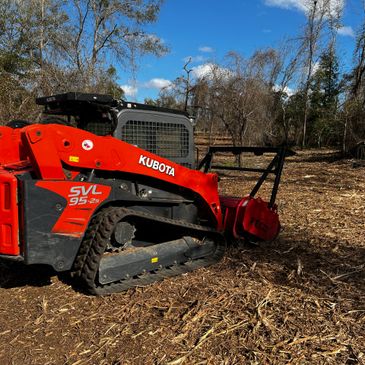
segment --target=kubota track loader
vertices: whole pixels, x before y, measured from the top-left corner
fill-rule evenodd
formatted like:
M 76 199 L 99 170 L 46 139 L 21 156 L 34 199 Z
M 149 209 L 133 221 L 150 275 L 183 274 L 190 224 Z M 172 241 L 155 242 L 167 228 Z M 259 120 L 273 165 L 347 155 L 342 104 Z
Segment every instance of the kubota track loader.
M 277 236 L 280 226 L 274 202 L 285 157 L 286 149 L 264 148 L 251 148 L 211 147 L 196 169 L 192 125 L 186 113 L 117 101 L 107 95 L 68 93 L 37 99 L 37 103 L 45 107 L 42 121 L 37 124 L 17 123 L 0 128 L 0 258 L 21 261 L 26 265 L 39 264 L 51 265 L 57 272 L 67 271 L 92 294 L 106 294 L 149 283 L 217 262 L 225 252 L 226 239 L 271 240 Z M 238 155 L 242 153 L 274 153 L 274 158 L 267 168 L 237 168 L 246 171 L 263 173 L 252 192 L 242 199 L 218 196 L 218 175 L 209 172 L 210 168 L 232 169 L 233 167 L 212 165 L 213 155 L 223 151 Z M 275 178 L 270 203 L 254 197 L 268 174 L 274 174 Z

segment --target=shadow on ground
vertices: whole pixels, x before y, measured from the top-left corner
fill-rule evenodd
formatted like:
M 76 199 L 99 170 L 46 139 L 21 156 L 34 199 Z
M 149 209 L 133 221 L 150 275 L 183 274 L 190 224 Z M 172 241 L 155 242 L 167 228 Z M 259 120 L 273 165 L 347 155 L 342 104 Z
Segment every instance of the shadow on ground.
M 51 277 L 56 275 L 52 268 L 45 266 L 40 266 L 36 265 L 32 266 L 27 266 L 23 264 L 18 262 L 14 262 L 0 261 L 0 288 L 10 288 L 30 286 L 36 287 L 40 287 L 47 286 L 51 284 Z
M 295 163 L 323 163 L 321 162 L 328 163 L 332 163 L 337 162 L 342 160 L 347 157 L 340 151 L 331 151 L 325 150 L 322 152 L 320 151 L 315 154 L 311 154 L 309 155 L 305 153 L 303 153 L 299 150 L 300 151 L 296 151 L 296 156 L 293 158 L 287 158 L 286 161 L 290 163 L 292 162 Z
M 266 279 L 275 285 L 293 287 L 318 295 L 330 295 L 336 293 L 339 288 L 344 289 L 355 299 L 359 299 L 365 295 L 365 247 L 355 246 L 348 242 L 337 239 L 330 240 L 320 237 L 316 237 L 307 232 L 297 233 L 287 232 L 273 242 L 260 244 L 256 246 L 243 244 L 238 247 L 230 246 L 227 253 L 232 269 L 242 263 L 246 265 L 248 271 L 254 264 L 259 271 L 261 266 Z
M 300 234 L 289 231 L 273 242 L 256 245 L 241 244 L 229 247 L 226 254 L 227 259 L 224 268 L 234 270 L 244 265 L 249 272 L 254 264 L 256 272 L 262 268 L 266 279 L 275 285 L 289 287 L 320 295 L 334 293 L 340 287 L 350 291 L 354 298 L 365 294 L 365 248 L 352 245 L 347 242 L 336 239 L 331 241 L 318 237 L 314 237 L 304 232 Z M 0 261 L 0 288 L 11 288 L 28 286 L 41 287 L 51 285 L 51 277 L 57 275 L 51 268 L 43 266 L 25 266 L 20 263 Z M 65 284 L 70 285 L 70 281 L 61 275 L 60 278 Z

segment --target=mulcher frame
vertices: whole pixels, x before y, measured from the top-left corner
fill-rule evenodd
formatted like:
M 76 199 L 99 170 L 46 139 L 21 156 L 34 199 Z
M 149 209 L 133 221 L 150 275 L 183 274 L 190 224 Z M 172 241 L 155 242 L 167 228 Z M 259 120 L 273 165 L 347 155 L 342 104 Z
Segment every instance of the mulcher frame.
M 222 146 L 210 146 L 207 153 L 199 163 L 197 169 L 199 170 L 203 169 L 204 173 L 207 173 L 211 170 L 224 170 L 237 171 L 261 173 L 262 174 L 253 188 L 249 195 L 253 199 L 265 181 L 270 173 L 275 176 L 271 193 L 269 204 L 269 209 L 274 206 L 282 173 L 283 166 L 285 161 L 285 157 L 292 156 L 296 153 L 284 147 L 244 147 Z M 236 156 L 239 156 L 239 161 L 241 161 L 241 155 L 244 154 L 252 153 L 256 156 L 260 156 L 264 154 L 274 153 L 274 157 L 267 167 L 267 169 L 236 166 L 226 166 L 213 163 L 214 154 L 228 152 L 229 152 Z

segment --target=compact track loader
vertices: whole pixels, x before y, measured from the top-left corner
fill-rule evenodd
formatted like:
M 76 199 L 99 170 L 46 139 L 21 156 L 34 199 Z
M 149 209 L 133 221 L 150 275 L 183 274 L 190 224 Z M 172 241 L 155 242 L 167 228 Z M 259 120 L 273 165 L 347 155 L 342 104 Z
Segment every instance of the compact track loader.
M 119 101 L 105 95 L 73 93 L 67 93 L 37 99 L 37 104 L 45 106 L 41 123 L 30 124 L 20 121 L 0 128 L 0 259 L 22 261 L 25 265 L 42 264 L 52 266 L 56 272 L 70 271 L 72 278 L 92 294 L 107 294 L 146 284 L 217 262 L 224 254 L 227 240 L 242 239 L 253 241 L 266 241 L 274 239 L 278 235 L 280 227 L 275 201 L 285 156 L 290 153 L 283 148 L 213 147 L 196 167 L 192 123 L 186 113 Z M 218 195 L 218 176 L 209 169 L 235 169 L 262 173 L 252 192 L 243 198 L 224 197 Z M 246 153 L 262 154 L 270 153 L 275 156 L 267 168 L 247 168 L 213 164 L 213 157 L 219 152 L 228 152 L 236 156 Z M 275 175 L 270 203 L 254 197 L 269 174 Z

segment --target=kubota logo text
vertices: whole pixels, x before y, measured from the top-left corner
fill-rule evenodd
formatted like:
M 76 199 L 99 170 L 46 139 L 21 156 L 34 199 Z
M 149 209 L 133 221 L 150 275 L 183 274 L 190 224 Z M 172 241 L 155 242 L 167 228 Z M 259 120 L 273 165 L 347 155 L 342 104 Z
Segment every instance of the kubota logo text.
M 166 164 L 150 158 L 151 157 L 143 156 L 145 155 L 140 155 L 139 160 L 139 164 L 160 172 L 170 176 L 175 176 L 175 172 L 174 167 L 172 167 Z
M 85 185 L 82 186 L 74 186 L 70 188 L 70 194 L 68 195 L 69 199 L 69 205 L 72 206 L 77 205 L 94 204 L 98 204 L 100 201 L 100 199 L 96 198 L 95 195 L 100 195 L 103 193 L 99 191 L 97 191 L 97 185 L 83 186 Z

